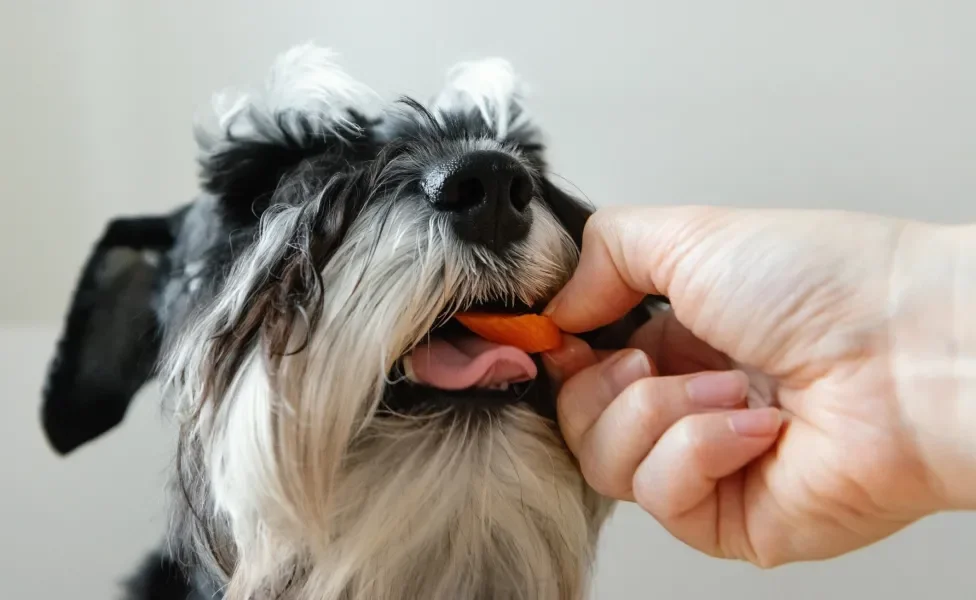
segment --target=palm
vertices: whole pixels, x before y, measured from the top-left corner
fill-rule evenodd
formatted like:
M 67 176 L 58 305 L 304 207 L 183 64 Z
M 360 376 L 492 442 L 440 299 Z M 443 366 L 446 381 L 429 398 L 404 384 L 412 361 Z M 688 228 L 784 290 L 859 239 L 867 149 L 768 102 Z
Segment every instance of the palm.
M 584 371 L 560 403 L 563 422 L 593 425 L 592 442 L 576 447 L 589 476 L 616 497 L 635 500 L 681 540 L 705 552 L 766 565 L 832 556 L 883 538 L 924 514 L 971 499 L 971 485 L 957 483 L 971 468 L 970 438 L 952 419 L 964 420 L 976 412 L 953 404 L 958 397 L 959 332 L 952 329 L 955 314 L 931 314 L 927 300 L 930 286 L 953 281 L 956 301 L 970 293 L 954 274 L 959 267 L 958 238 L 896 220 L 834 212 L 740 211 L 695 207 L 667 209 L 623 209 L 599 212 L 588 222 L 578 269 L 550 305 L 552 317 L 565 332 L 584 331 L 617 318 L 648 293 L 669 296 L 675 312 L 653 320 L 635 334 L 630 344 L 648 353 L 663 377 L 646 377 L 608 400 L 598 384 L 602 373 L 618 375 L 616 362 Z M 749 375 L 749 404 L 772 404 L 781 410 L 743 410 L 745 377 L 711 373 L 699 379 L 691 374 L 733 368 Z M 607 411 L 600 417 L 585 402 L 596 395 Z M 930 374 L 913 362 L 921 358 L 940 372 Z M 925 317 L 924 327 L 908 324 L 912 317 Z M 948 402 L 930 402 L 943 395 Z
M 751 402 L 780 405 L 788 417 L 786 426 L 775 448 L 741 471 L 721 480 L 712 495 L 683 515 L 671 526 L 686 532 L 699 529 L 694 545 L 712 554 L 767 565 L 780 564 L 797 555 L 812 558 L 830 557 L 885 537 L 918 518 L 904 507 L 887 504 L 893 482 L 883 475 L 897 474 L 903 485 L 910 442 L 899 435 L 898 415 L 883 399 L 890 397 L 883 388 L 890 380 L 885 361 L 878 358 L 844 364 L 812 380 L 768 379 L 755 374 Z M 632 345 L 647 350 L 663 375 L 676 375 L 730 367 L 728 356 L 699 340 L 669 312 L 639 331 L 632 340 Z M 776 372 L 782 365 L 759 365 L 757 370 Z M 703 335 L 718 337 L 706 330 Z

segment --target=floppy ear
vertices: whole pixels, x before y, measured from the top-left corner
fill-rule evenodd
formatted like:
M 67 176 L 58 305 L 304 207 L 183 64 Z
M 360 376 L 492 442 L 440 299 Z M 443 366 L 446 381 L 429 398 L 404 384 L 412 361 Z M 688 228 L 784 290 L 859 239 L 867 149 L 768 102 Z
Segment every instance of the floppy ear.
M 121 422 L 132 398 L 152 376 L 160 347 L 159 328 L 152 304 L 157 284 L 157 272 L 166 252 L 173 244 L 172 217 L 119 218 L 111 222 L 90 254 L 74 293 L 43 391 L 42 424 L 48 440 L 58 453 L 66 454 L 106 432 Z

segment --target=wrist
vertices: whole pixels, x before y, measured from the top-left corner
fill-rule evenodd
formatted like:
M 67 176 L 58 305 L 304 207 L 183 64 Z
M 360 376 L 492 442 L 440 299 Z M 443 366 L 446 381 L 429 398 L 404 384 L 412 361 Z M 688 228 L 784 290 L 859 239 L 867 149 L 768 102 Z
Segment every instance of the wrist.
M 889 313 L 891 320 L 891 365 L 898 402 L 927 471 L 933 494 L 942 510 L 976 510 L 976 309 L 976 226 L 939 226 L 911 224 L 905 227 L 895 251 L 890 282 Z

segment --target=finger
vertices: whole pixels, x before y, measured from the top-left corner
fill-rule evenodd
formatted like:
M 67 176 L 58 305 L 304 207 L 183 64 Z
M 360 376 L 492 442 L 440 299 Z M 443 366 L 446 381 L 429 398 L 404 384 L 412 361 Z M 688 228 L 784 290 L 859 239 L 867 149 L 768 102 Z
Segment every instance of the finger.
M 610 350 L 592 349 L 583 339 L 563 333 L 563 342 L 560 348 L 542 354 L 542 362 L 554 387 L 558 389 L 564 381 L 585 368 L 605 360 L 614 354 L 617 350 Z
M 562 345 L 557 349 L 542 354 L 542 362 L 554 387 L 558 390 L 562 383 L 584 369 L 597 363 L 602 359 L 583 339 L 565 334 L 562 337 Z
M 683 518 L 705 502 L 713 502 L 717 481 L 734 473 L 768 450 L 775 442 L 783 420 L 777 408 L 762 408 L 720 413 L 698 414 L 685 417 L 663 435 L 655 447 L 639 466 L 633 478 L 633 492 L 636 502 L 657 519 L 674 535 L 698 549 L 706 549 L 714 545 L 718 511 L 713 511 L 712 522 L 697 518 Z
M 564 332 L 579 333 L 610 323 L 622 317 L 640 301 L 647 293 L 633 284 L 629 272 L 621 273 L 613 248 L 620 248 L 620 243 L 617 219 L 597 211 L 589 220 L 584 229 L 581 253 L 578 265 L 573 275 L 564 287 L 553 299 L 545 311 Z
M 677 250 L 688 253 L 687 242 L 698 238 L 695 234 L 707 217 L 719 209 L 705 208 L 664 209 L 660 208 L 620 209 L 602 209 L 592 215 L 585 226 L 579 263 L 571 279 L 555 297 L 545 311 L 563 331 L 577 334 L 618 320 L 647 294 L 667 295 Z
M 644 353 L 634 349 L 625 349 L 617 352 L 606 360 L 586 368 L 565 382 L 557 397 L 557 415 L 561 432 L 571 450 L 578 447 L 583 433 L 590 428 L 607 406 L 631 383 L 654 374 L 653 366 Z
M 744 406 L 749 383 L 746 375 L 738 370 L 673 377 L 654 377 L 638 380 L 625 389 L 584 433 L 580 442 L 578 456 L 582 472 L 589 485 L 603 495 L 622 500 L 632 500 L 632 482 L 638 467 L 665 432 L 677 422 L 688 415 L 704 411 L 727 410 L 739 406 Z
M 638 304 L 647 293 L 639 287 L 647 287 L 650 282 L 642 282 L 641 286 L 635 285 L 629 272 L 621 273 L 617 256 L 621 244 L 617 221 L 605 218 L 598 212 L 588 222 L 584 230 L 582 247 L 578 266 L 569 281 L 555 297 L 545 311 L 563 331 L 574 333 L 584 332 L 617 320 Z
M 680 322 L 672 311 L 655 315 L 631 334 L 626 346 L 640 349 L 646 352 L 664 375 L 679 375 L 705 371 L 726 370 L 731 367 L 729 359 L 721 352 L 713 348 L 696 336 Z

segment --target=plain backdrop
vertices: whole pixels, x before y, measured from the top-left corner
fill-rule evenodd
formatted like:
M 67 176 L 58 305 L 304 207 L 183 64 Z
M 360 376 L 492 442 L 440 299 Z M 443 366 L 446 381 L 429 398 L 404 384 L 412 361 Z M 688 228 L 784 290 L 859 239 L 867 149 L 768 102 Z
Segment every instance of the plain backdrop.
M 976 219 L 976 3 L 970 0 L 670 1 L 566 0 L 375 2 L 189 0 L 5 0 L 0 7 L 0 386 L 5 409 L 0 415 L 0 599 L 101 599 L 117 597 L 117 583 L 159 539 L 164 524 L 160 491 L 170 456 L 171 431 L 151 388 L 139 398 L 124 426 L 64 461 L 53 456 L 40 436 L 37 415 L 42 378 L 77 271 L 108 218 L 170 209 L 191 197 L 197 184 L 190 124 L 218 89 L 259 84 L 275 54 L 308 39 L 336 48 L 348 70 L 390 98 L 405 93 L 426 99 L 437 91 L 447 67 L 459 60 L 490 56 L 508 57 L 534 89 L 530 107 L 545 127 L 555 171 L 598 205 L 696 203 L 864 210 L 942 222 Z M 891 539 L 841 559 L 766 571 L 697 556 L 632 506 L 623 506 L 610 524 L 600 553 L 595 598 L 757 599 L 976 598 L 976 517 L 948 514 L 924 521 Z

